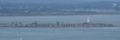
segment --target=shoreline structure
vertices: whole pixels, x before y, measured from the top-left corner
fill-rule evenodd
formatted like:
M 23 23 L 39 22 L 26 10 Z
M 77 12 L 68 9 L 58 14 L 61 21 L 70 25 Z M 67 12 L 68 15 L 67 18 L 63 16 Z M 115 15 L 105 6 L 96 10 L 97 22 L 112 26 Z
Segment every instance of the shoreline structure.
M 38 23 L 36 20 L 35 22 L 29 23 L 26 24 L 22 22 L 8 23 L 0 23 L 0 27 L 115 27 L 115 25 L 111 24 L 97 23 L 88 22 L 78 23 L 66 23 L 57 21 L 56 23 Z

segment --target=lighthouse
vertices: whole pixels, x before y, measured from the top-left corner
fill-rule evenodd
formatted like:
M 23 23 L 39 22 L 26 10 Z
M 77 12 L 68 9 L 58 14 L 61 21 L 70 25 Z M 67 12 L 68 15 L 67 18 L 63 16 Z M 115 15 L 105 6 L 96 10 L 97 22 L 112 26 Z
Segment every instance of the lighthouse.
M 87 17 L 87 18 L 86 22 L 89 23 L 91 22 L 90 17 Z

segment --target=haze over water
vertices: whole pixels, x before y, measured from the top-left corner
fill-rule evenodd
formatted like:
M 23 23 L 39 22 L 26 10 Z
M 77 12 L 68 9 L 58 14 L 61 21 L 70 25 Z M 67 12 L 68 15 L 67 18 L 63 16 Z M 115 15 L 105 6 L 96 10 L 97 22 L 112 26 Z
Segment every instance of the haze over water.
M 83 28 L 0 28 L 0 40 L 120 40 L 120 15 L 93 15 L 89 15 L 85 14 L 87 15 L 76 15 L 70 16 L 72 15 L 67 16 L 0 16 L 0 24 L 3 23 L 11 23 L 18 22 L 29 23 L 33 22 L 46 23 L 56 23 L 57 21 L 67 23 L 82 23 L 87 22 L 87 18 L 89 17 L 90 18 L 90 22 L 95 23 L 101 23 L 110 24 L 119 25 L 119 27 L 99 27 Z M 24 13 L 28 13 L 29 15 L 28 11 L 31 10 L 32 10 L 33 14 L 36 14 L 37 15 L 37 13 L 33 13 L 37 11 L 38 12 L 44 12 L 45 8 L 47 10 L 48 14 L 50 13 L 48 11 L 56 11 L 57 9 L 63 11 L 65 11 L 60 9 L 66 9 L 76 11 L 73 9 L 78 9 L 86 7 L 84 8 L 87 9 L 94 9 L 101 10 L 99 9 L 106 10 L 110 10 L 108 9 L 115 10 L 119 8 L 119 6 L 117 6 L 117 5 L 119 1 L 120 0 L 0 0 L 0 15 L 4 14 L 11 15 L 17 15 L 15 14 L 20 15 L 18 14 L 27 15 Z M 21 10 L 21 9 L 25 9 L 25 10 Z M 55 10 L 51 10 L 52 9 L 56 9 Z M 26 8 L 27 8 L 29 9 L 26 10 Z M 110 12 L 106 13 L 109 14 L 109 13 Z M 42 10 L 37 10 L 40 9 Z M 120 11 L 120 10 L 116 10 L 119 11 Z M 49 10 L 47 9 L 51 9 Z M 34 5 L 35 4 L 37 5 Z M 114 6 L 116 7 L 113 7 Z
M 119 40 L 120 38 L 119 39 L 120 35 L 119 36 L 120 33 L 120 29 L 118 28 L 89 28 L 83 29 L 85 28 L 81 29 L 83 28 L 3 28 L 1 29 L 0 30 L 0 40 L 21 40 L 19 39 L 28 40 Z
M 120 25 L 120 18 L 119 20 L 120 16 L 120 15 L 75 15 L 73 16 L 6 16 L 0 17 L 0 22 L 3 23 L 17 22 L 21 22 L 28 23 L 38 21 L 40 23 L 54 23 L 58 21 L 60 22 L 69 23 L 79 23 L 86 22 L 87 21 L 87 17 L 89 17 L 91 21 L 91 22 L 96 23 L 104 23 L 111 24 Z

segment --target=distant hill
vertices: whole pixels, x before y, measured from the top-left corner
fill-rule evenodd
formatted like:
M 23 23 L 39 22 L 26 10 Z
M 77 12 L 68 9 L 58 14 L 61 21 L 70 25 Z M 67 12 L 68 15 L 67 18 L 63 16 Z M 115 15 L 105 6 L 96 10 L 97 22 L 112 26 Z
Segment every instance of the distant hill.
M 114 14 L 119 14 L 119 12 L 118 12 L 120 8 L 120 6 L 119 8 L 120 2 L 106 1 L 97 1 L 95 2 L 88 2 L 84 3 L 72 4 L 39 4 L 33 3 L 25 4 L 15 3 L 17 4 L 13 3 L 1 3 L 0 6 L 0 16 L 6 15 L 4 16 L 8 15 L 6 16 L 13 15 L 70 15 L 68 14 L 77 15 L 75 14 L 79 15 L 77 14 L 81 15 L 79 14 L 85 14 L 85 15 L 93 13 L 91 14 L 105 14 L 101 12 L 99 13 L 98 13 L 95 11 L 96 12 L 92 11 L 91 10 L 91 9 L 104 10 L 114 10 L 117 12 L 115 13 L 111 13 Z M 85 9 L 89 10 L 91 11 L 82 10 Z M 113 8 L 114 4 L 116 4 L 115 8 L 114 6 Z M 78 11 L 75 11 L 75 9 L 78 9 Z M 107 15 L 109 13 L 108 11 Z

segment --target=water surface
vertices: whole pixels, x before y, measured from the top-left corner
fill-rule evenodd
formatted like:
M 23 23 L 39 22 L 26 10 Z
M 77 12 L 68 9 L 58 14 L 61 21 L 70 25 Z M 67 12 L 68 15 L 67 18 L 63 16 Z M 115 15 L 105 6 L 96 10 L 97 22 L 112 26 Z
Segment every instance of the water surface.
M 119 36 L 120 37 L 119 33 L 120 35 L 120 28 L 3 28 L 1 29 L 0 30 L 0 40 L 20 40 L 21 37 L 23 40 L 120 40 Z

